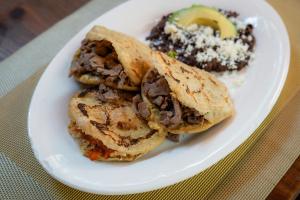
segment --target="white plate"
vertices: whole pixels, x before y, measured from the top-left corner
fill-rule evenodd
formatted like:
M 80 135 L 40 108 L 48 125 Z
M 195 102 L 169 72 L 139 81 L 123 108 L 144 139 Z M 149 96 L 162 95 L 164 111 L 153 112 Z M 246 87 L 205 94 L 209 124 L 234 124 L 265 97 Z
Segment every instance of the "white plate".
M 226 156 L 246 140 L 265 118 L 272 108 L 277 99 L 284 84 L 288 70 L 290 51 L 289 41 L 286 29 L 278 14 L 264 1 L 260 0 L 251 1 L 247 0 L 164 0 L 131 0 L 117 7 L 92 22 L 68 42 L 52 61 L 41 78 L 36 88 L 31 102 L 28 119 L 29 135 L 34 153 L 38 160 L 48 173 L 58 180 L 67 185 L 88 192 L 103 194 L 122 194 L 135 193 L 153 190 L 170 185 L 188 178 L 206 169 Z M 93 162 L 81 155 L 77 144 L 69 135 L 67 129 L 68 122 L 67 109 L 68 102 L 73 93 L 78 89 L 78 85 L 68 75 L 69 66 L 73 55 L 87 31 L 95 24 L 100 24 L 131 35 L 143 40 L 157 20 L 163 15 L 175 10 L 189 6 L 194 3 L 199 3 L 237 11 L 241 14 L 242 19 L 252 21 L 255 25 L 254 33 L 257 39 L 257 43 L 254 60 L 246 71 L 244 84 L 232 94 L 236 109 L 236 116 L 203 133 L 185 139 L 179 145 L 166 141 L 162 146 L 136 162 L 124 163 Z

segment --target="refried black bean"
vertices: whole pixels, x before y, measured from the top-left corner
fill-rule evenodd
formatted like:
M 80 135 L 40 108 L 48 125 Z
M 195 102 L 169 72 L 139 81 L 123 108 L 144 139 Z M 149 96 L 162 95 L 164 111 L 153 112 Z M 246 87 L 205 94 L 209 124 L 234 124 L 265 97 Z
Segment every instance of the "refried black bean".
M 189 65 L 199 67 L 197 68 L 203 69 L 207 71 L 214 71 L 218 72 L 229 71 L 235 70 L 230 67 L 226 65 L 222 65 L 222 63 L 216 59 L 211 59 L 213 60 L 206 62 L 198 62 L 196 57 L 197 53 L 206 51 L 205 47 L 203 48 L 196 48 L 196 44 L 191 44 L 194 48 L 190 55 L 185 55 L 186 52 L 181 50 L 186 48 L 185 44 L 184 44 L 178 40 L 174 43 L 171 38 L 171 35 L 164 32 L 164 28 L 170 14 L 169 14 L 162 17 L 162 18 L 155 27 L 151 30 L 150 35 L 145 39 L 150 42 L 150 46 L 152 49 L 160 51 L 165 53 L 172 52 L 176 52 L 176 58 L 180 61 Z M 247 24 L 245 29 L 239 29 L 238 34 L 234 41 L 241 40 L 243 44 L 248 44 L 248 51 L 253 52 L 256 40 L 253 34 L 253 25 Z M 235 62 L 236 70 L 239 70 L 240 70 L 247 66 L 250 60 L 249 56 L 244 59 L 245 60 Z M 240 15 L 234 11 L 227 11 L 219 9 L 220 13 L 221 12 L 227 17 L 237 18 Z M 213 49 L 215 50 L 218 48 L 214 45 Z M 216 31 L 214 31 L 214 35 L 216 35 Z M 252 36 L 250 40 L 248 36 Z

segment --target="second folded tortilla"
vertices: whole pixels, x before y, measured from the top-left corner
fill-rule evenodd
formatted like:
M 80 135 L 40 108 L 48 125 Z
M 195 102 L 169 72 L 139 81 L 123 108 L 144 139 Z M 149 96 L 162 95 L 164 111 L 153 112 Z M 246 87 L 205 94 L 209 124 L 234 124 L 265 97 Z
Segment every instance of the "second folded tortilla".
M 136 108 L 142 117 L 149 121 L 149 126 L 154 129 L 164 129 L 171 133 L 177 134 L 190 133 L 195 133 L 203 131 L 218 123 L 232 115 L 234 111 L 233 104 L 225 85 L 218 80 L 211 74 L 197 68 L 188 66 L 162 53 L 153 53 L 153 66 L 146 74 L 143 79 L 142 86 L 142 99 L 137 97 L 134 99 Z
M 118 89 L 128 90 L 132 91 L 139 90 L 139 86 L 144 75 L 150 66 L 151 60 L 151 51 L 149 47 L 132 37 L 106 28 L 102 26 L 94 26 L 87 34 L 85 39 L 82 42 L 80 49 L 76 52 L 71 66 L 70 73 L 76 80 L 84 84 L 91 85 L 98 85 L 102 83 L 108 86 Z

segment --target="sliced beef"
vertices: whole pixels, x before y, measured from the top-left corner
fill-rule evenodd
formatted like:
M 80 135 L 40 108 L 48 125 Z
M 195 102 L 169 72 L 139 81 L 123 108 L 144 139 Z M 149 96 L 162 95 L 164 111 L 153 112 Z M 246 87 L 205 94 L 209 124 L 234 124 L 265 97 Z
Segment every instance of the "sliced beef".
M 182 111 L 181 106 L 178 100 L 173 97 L 171 97 L 173 105 L 174 113 L 173 117 L 170 120 L 171 124 L 175 127 L 177 127 L 182 121 Z
M 150 101 L 159 108 L 160 112 L 160 123 L 161 123 L 167 127 L 172 128 L 176 128 L 181 122 L 181 114 L 182 116 L 180 105 L 178 101 L 175 98 L 171 97 L 170 92 L 171 91 L 167 82 L 165 78 L 159 75 L 157 71 L 153 69 L 148 73 L 146 78 L 146 82 L 143 83 L 143 91 Z
M 168 107 L 172 107 L 171 111 L 164 111 L 164 110 L 160 112 L 160 122 L 164 125 L 170 128 L 175 128 L 179 126 L 181 124 L 182 120 L 182 112 L 180 104 L 175 98 L 171 97 L 172 104 Z
M 200 122 L 204 120 L 203 115 L 201 115 L 198 111 L 193 108 L 188 108 L 190 107 L 183 106 L 182 109 L 183 114 L 182 117 L 184 121 L 190 124 L 197 124 L 202 123 Z
M 119 121 L 117 124 L 117 128 L 119 128 L 121 130 L 128 130 L 126 131 L 131 130 L 137 130 L 137 126 L 136 125 L 132 123 Z
M 89 45 L 94 48 L 95 53 L 100 56 L 103 57 L 109 56 L 110 54 L 114 53 L 114 50 L 111 43 L 109 41 L 105 40 L 91 42 L 87 40 L 85 41 L 87 45 Z M 88 47 L 87 51 L 91 50 Z
M 73 60 L 70 71 L 70 75 L 78 77 L 84 74 L 88 74 L 99 77 L 104 80 L 104 83 L 111 85 L 117 85 L 121 86 L 126 85 L 132 85 L 127 75 L 124 71 L 124 69 L 120 62 L 119 62 L 117 54 L 114 49 L 111 42 L 105 40 L 97 41 L 83 40 L 80 49 L 79 55 Z
M 119 74 L 118 79 L 119 77 L 119 83 L 117 84 L 122 85 L 126 85 L 124 84 L 128 85 L 132 85 L 129 79 L 129 78 L 126 73 L 122 70 Z
M 194 109 L 189 108 L 181 105 L 179 101 L 175 98 L 170 95 L 171 90 L 170 89 L 168 83 L 164 77 L 158 74 L 157 70 L 154 69 L 147 73 L 145 79 L 147 80 L 143 84 L 143 92 L 147 97 L 151 103 L 155 105 L 159 110 L 160 119 L 160 123 L 164 125 L 169 128 L 177 128 L 181 123 L 195 124 L 200 123 L 203 117 L 199 112 Z M 138 113 L 140 111 L 137 109 Z
M 97 68 L 97 72 L 104 76 L 108 76 L 115 77 L 119 75 L 123 69 L 124 68 L 120 65 L 116 65 L 116 66 L 110 69 L 101 68 Z
M 99 87 L 98 92 L 98 96 L 97 96 L 100 101 L 105 102 L 111 102 L 115 103 L 119 100 L 125 100 L 132 101 L 132 99 L 135 94 L 134 92 L 125 91 L 121 90 L 113 89 L 103 84 L 100 84 Z
M 167 126 L 171 126 L 171 119 L 174 114 L 172 111 L 160 111 L 160 123 L 161 123 L 166 126 L 169 127 Z
M 179 142 L 180 140 L 180 135 L 176 134 L 168 133 L 166 137 L 168 140 L 175 142 Z
M 162 106 L 165 107 L 167 106 L 167 101 L 166 103 L 167 98 L 162 97 L 164 96 L 159 96 L 157 97 L 153 100 L 153 102 L 154 104 L 160 107 Z
M 137 114 L 142 118 L 146 120 L 150 117 L 150 112 L 145 101 L 144 103 L 140 95 L 135 95 L 137 96 L 134 96 L 132 100 L 133 100 L 134 107 Z
M 170 91 L 167 81 L 162 77 L 161 77 L 153 83 L 149 84 L 146 84 L 148 88 L 149 87 L 148 93 L 149 97 L 154 98 L 155 98 L 159 96 L 165 96 L 169 95 Z
M 116 90 L 114 90 L 108 87 L 103 84 L 100 84 L 99 86 L 98 95 L 98 99 L 104 102 L 115 101 L 120 99 L 120 98 Z

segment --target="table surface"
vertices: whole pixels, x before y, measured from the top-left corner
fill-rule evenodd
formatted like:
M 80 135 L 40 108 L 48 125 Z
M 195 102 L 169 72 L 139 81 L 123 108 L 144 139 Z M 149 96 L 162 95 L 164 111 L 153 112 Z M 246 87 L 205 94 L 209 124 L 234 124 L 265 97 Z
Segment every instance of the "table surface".
M 16 0 L 12 1 L 0 0 L 0 61 L 3 60 L 38 35 L 66 16 L 70 14 L 90 0 L 42 0 L 44 1 L 36 0 Z M 300 199 L 300 158 L 299 156 L 295 162 L 269 195 L 267 199 Z
M 42 0 L 44 1 L 36 0 L 0 0 L 0 61 L 4 59 L 13 53 L 28 42 L 54 24 L 61 19 L 70 14 L 78 8 L 90 0 Z

